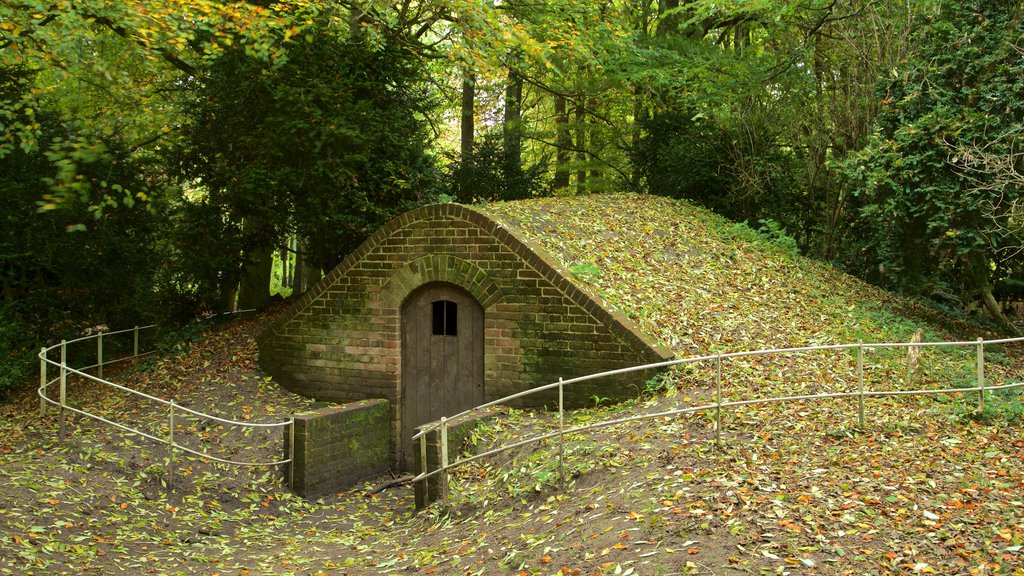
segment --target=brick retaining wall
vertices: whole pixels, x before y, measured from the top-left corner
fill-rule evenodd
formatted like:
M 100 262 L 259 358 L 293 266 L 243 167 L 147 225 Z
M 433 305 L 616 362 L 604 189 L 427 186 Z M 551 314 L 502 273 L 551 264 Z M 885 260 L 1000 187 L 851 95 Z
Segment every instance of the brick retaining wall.
M 312 413 L 295 416 L 294 461 L 292 489 L 301 497 L 314 498 L 335 493 L 359 481 L 381 476 L 388 472 L 391 460 L 391 408 L 387 400 L 379 399 L 351 403 L 338 407 L 322 409 Z M 286 430 L 285 443 L 289 441 Z

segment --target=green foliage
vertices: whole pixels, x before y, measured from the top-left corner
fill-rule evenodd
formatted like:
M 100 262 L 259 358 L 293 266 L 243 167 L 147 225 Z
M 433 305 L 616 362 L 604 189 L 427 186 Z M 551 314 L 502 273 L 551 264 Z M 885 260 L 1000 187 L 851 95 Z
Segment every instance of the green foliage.
M 33 352 L 35 341 L 32 337 L 29 328 L 17 320 L 7 307 L 0 307 L 0 401 L 4 400 L 9 392 L 16 389 L 30 384 L 32 380 L 32 368 L 37 366 Z
M 737 124 L 728 117 L 709 119 L 691 110 L 673 110 L 669 109 L 640 120 L 643 136 L 632 151 L 632 161 L 652 194 L 691 200 L 735 220 L 759 219 L 762 223 L 771 222 L 784 232 L 786 228 L 801 230 L 811 227 L 810 215 L 804 208 L 805 198 L 798 177 L 801 170 L 800 159 L 783 146 L 776 129 L 764 119 L 753 117 L 746 120 L 757 122 L 756 126 Z M 752 131 L 762 133 L 757 140 L 744 139 L 743 134 Z M 775 230 L 766 230 L 771 237 Z
M 789 235 L 786 229 L 780 225 L 777 221 L 770 219 L 761 219 L 758 221 L 761 225 L 758 229 L 758 234 L 763 238 L 773 245 L 778 247 L 792 255 L 799 255 L 800 251 L 796 239 Z
M 800 254 L 800 250 L 796 240 L 776 221 L 769 219 L 762 219 L 758 222 L 762 225 L 756 230 L 745 222 L 732 222 L 723 231 L 723 236 L 728 239 L 756 243 L 766 244 L 774 247 L 791 256 L 796 256 Z
M 237 222 L 244 220 L 243 244 L 253 247 L 274 245 L 293 229 L 308 241 L 313 263 L 329 270 L 372 231 L 396 215 L 438 194 L 435 185 L 436 172 L 425 148 L 425 114 L 430 107 L 411 53 L 404 47 L 383 37 L 372 46 L 358 38 L 345 40 L 334 28 L 325 26 L 309 31 L 310 40 L 291 43 L 285 62 L 270 62 L 250 56 L 240 49 L 224 53 L 205 77 L 187 126 L 188 146 L 183 152 L 182 174 L 199 180 L 209 191 L 208 204 Z
M 548 168 L 548 158 L 544 159 L 524 167 L 518 160 L 519 156 L 508 150 L 502 136 L 494 132 L 489 132 L 475 141 L 472 157 L 456 159 L 449 167 L 449 178 L 450 188 L 448 193 L 458 201 L 464 203 L 475 203 L 485 201 L 515 200 L 545 195 L 545 179 Z
M 997 424 L 1016 425 L 1024 421 L 1024 404 L 1020 388 L 1000 389 L 985 391 L 982 410 L 978 409 L 978 392 L 968 392 L 960 393 L 961 398 L 952 404 L 951 408 L 953 413 L 957 418 L 967 421 L 973 421 L 988 425 Z M 954 382 L 954 388 L 971 388 L 979 386 L 974 378 L 961 378 Z
M 124 202 L 119 182 L 139 193 L 153 193 L 160 183 L 145 176 L 152 166 L 130 156 L 115 138 L 104 144 L 104 154 L 82 156 L 73 170 L 85 180 L 111 184 L 107 187 L 83 188 L 78 195 L 65 199 L 60 210 L 45 210 L 49 182 L 62 168 L 49 157 L 54 145 L 81 140 L 72 127 L 61 122 L 55 109 L 39 107 L 32 112 L 39 125 L 37 146 L 10 150 L 0 158 L 0 195 L 7 205 L 0 215 L 0 297 L 4 304 L 0 325 L 3 355 L 0 389 L 27 383 L 22 377 L 35 369 L 31 347 L 78 333 L 82 328 L 103 324 L 121 326 L 143 323 L 159 315 L 159 297 L 152 284 L 160 264 L 156 251 L 162 203 L 155 202 L 132 208 Z M 32 89 L 32 75 L 19 70 L 0 68 L 0 97 L 10 103 Z M 102 213 L 96 209 L 100 205 L 106 206 Z
M 603 276 L 602 270 L 594 264 L 590 262 L 579 262 L 569 267 L 571 273 L 577 277 L 587 281 L 592 281 Z
M 920 50 L 895 74 L 879 83 L 877 97 L 882 104 L 870 142 L 845 166 L 864 205 L 860 216 L 873 226 L 874 250 L 889 283 L 912 293 L 927 294 L 936 286 L 947 285 L 960 292 L 980 289 L 1017 266 L 1003 257 L 1004 249 L 1020 243 L 1005 233 L 1020 191 L 1020 183 L 1000 184 L 1000 174 L 989 170 L 966 170 L 961 157 L 981 151 L 996 157 L 1008 157 L 1018 141 L 1005 135 L 1018 132 L 1024 119 L 1024 104 L 1018 96 L 1024 88 L 1024 64 L 1018 52 L 1024 32 L 1019 2 L 946 2 L 920 34 Z
M 159 259 L 164 263 L 157 272 L 154 282 L 162 298 L 162 305 L 177 319 L 189 318 L 202 311 L 224 312 L 241 276 L 242 256 L 246 244 L 241 225 L 231 219 L 224 206 L 215 205 L 205 198 L 192 201 L 185 195 L 171 203 L 167 220 L 164 225 L 157 246 Z

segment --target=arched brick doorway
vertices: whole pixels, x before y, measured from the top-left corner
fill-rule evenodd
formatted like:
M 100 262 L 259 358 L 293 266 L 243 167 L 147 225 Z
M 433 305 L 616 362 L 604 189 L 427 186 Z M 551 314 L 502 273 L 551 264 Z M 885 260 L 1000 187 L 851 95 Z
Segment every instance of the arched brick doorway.
M 411 470 L 414 465 L 415 447 L 410 439 L 416 426 L 483 404 L 484 398 L 484 316 L 482 307 L 468 292 L 454 285 L 445 283 L 430 283 L 416 290 L 405 301 L 401 310 L 402 337 L 401 366 L 401 447 L 405 468 Z

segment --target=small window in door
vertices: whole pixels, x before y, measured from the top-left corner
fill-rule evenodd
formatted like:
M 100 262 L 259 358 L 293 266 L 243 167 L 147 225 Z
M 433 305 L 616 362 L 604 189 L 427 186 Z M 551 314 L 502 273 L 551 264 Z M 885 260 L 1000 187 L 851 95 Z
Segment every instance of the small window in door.
M 433 326 L 433 335 L 446 336 L 457 336 L 457 303 L 446 300 L 439 300 L 432 303 Z

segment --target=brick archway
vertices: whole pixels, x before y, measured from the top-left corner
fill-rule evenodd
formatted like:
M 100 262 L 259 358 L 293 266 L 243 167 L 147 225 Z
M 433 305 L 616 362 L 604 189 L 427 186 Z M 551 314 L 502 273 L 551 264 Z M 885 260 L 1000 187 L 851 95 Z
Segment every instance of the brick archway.
M 381 296 L 391 307 L 399 308 L 408 296 L 425 284 L 433 282 L 443 282 L 457 286 L 467 291 L 485 310 L 501 299 L 502 292 L 485 271 L 472 262 L 450 255 L 429 254 L 418 258 L 407 263 L 393 274 L 382 287 Z

